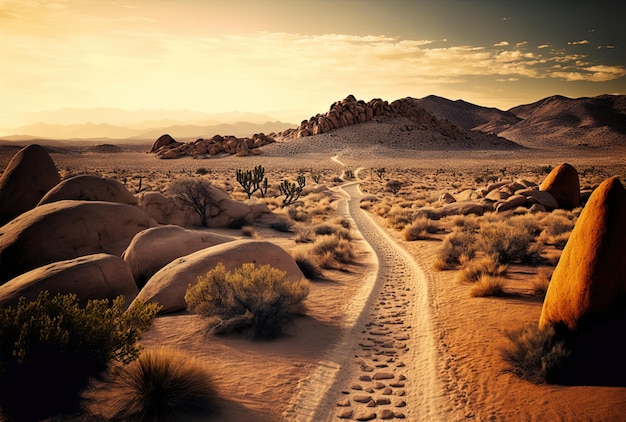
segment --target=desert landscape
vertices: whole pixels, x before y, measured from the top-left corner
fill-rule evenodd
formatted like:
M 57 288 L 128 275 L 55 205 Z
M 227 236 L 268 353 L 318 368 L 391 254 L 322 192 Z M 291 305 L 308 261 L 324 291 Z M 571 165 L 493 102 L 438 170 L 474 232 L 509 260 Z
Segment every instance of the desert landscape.
M 141 142 L 82 143 L 78 142 L 8 141 L 1 146 L 0 215 L 0 300 L 4 324 L 0 365 L 2 385 L 1 416 L 7 420 L 115 420 L 324 421 L 338 420 L 481 421 L 553 420 L 574 421 L 620 421 L 626 419 L 626 368 L 623 363 L 625 250 L 621 240 L 626 233 L 626 113 L 624 96 L 607 95 L 574 99 L 556 96 L 503 111 L 438 97 L 362 101 L 350 95 L 299 125 L 277 133 L 248 135 L 202 134 L 186 139 L 168 135 Z M 55 371 L 72 372 L 55 353 L 83 360 L 69 353 L 94 339 L 71 343 L 75 332 L 58 335 L 62 322 L 18 322 L 45 301 L 39 293 L 77 295 L 72 316 L 89 301 L 124 297 L 112 324 L 130 324 L 107 354 L 66 390 Z

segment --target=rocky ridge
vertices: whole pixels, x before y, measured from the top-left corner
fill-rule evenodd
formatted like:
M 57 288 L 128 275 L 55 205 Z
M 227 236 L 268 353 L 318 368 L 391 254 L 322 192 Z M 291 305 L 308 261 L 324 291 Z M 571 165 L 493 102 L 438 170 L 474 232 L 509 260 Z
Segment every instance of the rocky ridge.
M 200 138 L 193 142 L 186 143 L 177 141 L 168 134 L 161 135 L 155 142 L 149 152 L 155 154 L 158 159 L 173 159 L 185 156 L 190 156 L 194 158 L 207 158 L 221 154 L 242 156 L 253 155 L 257 153 L 255 150 L 262 146 L 275 142 L 273 135 L 260 134 L 255 134 L 249 138 L 238 138 L 234 136 L 226 136 L 216 135 L 209 139 Z

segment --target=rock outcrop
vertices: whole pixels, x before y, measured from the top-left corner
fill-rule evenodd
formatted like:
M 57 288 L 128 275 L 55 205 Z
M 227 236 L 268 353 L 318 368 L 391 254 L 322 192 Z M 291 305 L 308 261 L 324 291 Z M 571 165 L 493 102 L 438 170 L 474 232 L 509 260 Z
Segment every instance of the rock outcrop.
M 20 297 L 24 296 L 27 300 L 34 300 L 42 290 L 48 290 L 50 295 L 74 293 L 83 305 L 90 299 L 114 299 L 120 295 L 124 295 L 126 305 L 129 305 L 138 293 L 138 289 L 133 278 L 129 267 L 120 257 L 106 254 L 95 254 L 53 263 L 29 271 L 11 280 L 0 286 L 0 305 L 15 305 Z
M 133 205 L 137 205 L 137 199 L 127 190 L 123 184 L 113 179 L 87 175 L 80 175 L 64 180 L 51 189 L 40 201 L 39 205 L 45 204 L 62 200 L 76 200 L 97 201 L 112 202 Z
M 267 135 L 260 133 L 252 136 L 253 137 L 240 138 L 233 136 L 226 136 L 216 135 L 209 139 L 200 138 L 193 142 L 187 143 L 176 142 L 170 135 L 162 135 L 153 145 L 150 152 L 155 154 L 157 158 L 164 159 L 174 159 L 186 156 L 190 156 L 194 158 L 208 158 L 212 156 L 229 155 L 245 156 L 258 153 L 257 149 L 265 145 L 275 142 L 274 138 L 271 134 Z
M 551 171 L 540 186 L 540 190 L 548 192 L 557 200 L 560 208 L 571 209 L 580 206 L 580 184 L 578 174 L 575 168 L 567 163 L 563 163 Z
M 563 323 L 571 329 L 576 328 L 582 318 L 611 313 L 615 310 L 615 306 L 626 297 L 626 249 L 623 244 L 626 237 L 626 191 L 618 178 L 614 177 L 603 181 L 590 197 L 573 230 L 553 274 L 544 302 L 539 323 L 541 327 L 551 324 Z
M 0 283 L 4 282 L 32 269 L 51 263 L 98 253 L 106 253 L 119 256 L 126 248 L 137 233 L 155 225 L 157 223 L 138 207 L 125 204 L 95 201 L 79 201 L 65 200 L 39 206 L 21 215 L 0 228 Z
M 303 278 L 302 272 L 289 253 L 275 244 L 265 241 L 243 240 L 236 240 L 201 250 L 174 260 L 151 277 L 142 289 L 136 299 L 145 302 L 157 302 L 163 306 L 162 313 L 173 312 L 186 309 L 186 304 L 184 298 L 188 286 L 196 284 L 199 276 L 204 276 L 221 261 L 228 271 L 240 266 L 244 263 L 252 262 L 258 265 L 268 264 L 287 272 L 289 279 L 296 281 Z
M 233 238 L 205 231 L 195 230 L 187 230 L 181 227 L 172 225 L 149 228 L 137 234 L 123 254 L 124 261 L 130 266 L 133 275 L 139 287 L 145 285 L 146 281 L 162 268 L 177 258 L 190 254 L 199 250 L 234 240 Z
M 45 194 L 60 181 L 60 177 L 53 161 L 44 148 L 38 145 L 29 145 L 18 151 L 8 164 L 0 180 L 0 225 L 35 207 Z

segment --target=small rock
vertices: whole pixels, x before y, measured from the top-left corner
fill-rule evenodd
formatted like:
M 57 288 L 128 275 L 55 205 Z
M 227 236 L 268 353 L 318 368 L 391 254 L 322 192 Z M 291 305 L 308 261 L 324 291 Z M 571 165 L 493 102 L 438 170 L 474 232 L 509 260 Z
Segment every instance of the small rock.
M 395 415 L 394 412 L 388 409 L 385 409 L 381 412 L 380 417 L 380 418 L 384 420 L 393 419 Z
M 395 376 L 391 373 L 388 373 L 380 372 L 375 374 L 374 373 L 373 379 L 376 380 L 393 379 L 394 377 Z
M 399 375 L 398 378 L 399 381 L 403 381 L 407 379 L 404 375 Z
M 389 405 L 391 402 L 392 401 L 388 398 L 380 398 L 376 399 L 376 404 L 379 405 Z M 397 405 L 396 407 L 398 407 Z
M 373 372 L 374 370 L 374 368 L 370 366 L 364 365 L 362 365 L 361 368 L 362 371 L 365 372 Z
M 368 395 L 357 395 L 353 397 L 353 399 L 354 401 L 360 403 L 368 403 L 371 399 L 372 401 L 372 396 Z
M 350 400 L 346 398 L 342 401 L 338 402 L 337 405 L 339 407 L 347 407 L 351 406 Z
M 369 407 L 376 407 L 376 401 L 372 399 L 372 400 L 369 401 L 366 406 Z
M 404 407 L 406 406 L 406 402 L 404 400 L 400 400 L 398 401 L 393 405 L 396 407 Z
M 355 419 L 358 421 L 368 421 L 372 420 L 376 418 L 376 413 L 372 412 L 368 413 L 365 413 L 357 415 Z
M 374 386 L 375 389 L 381 389 L 385 388 L 385 384 L 381 383 L 382 382 L 377 382 Z
M 360 381 L 367 382 L 372 381 L 371 377 L 368 375 L 363 375 L 359 377 Z
M 353 390 L 361 390 L 363 389 L 361 385 L 357 384 L 353 384 L 349 387 Z
M 352 418 L 353 414 L 353 410 L 349 409 L 347 409 L 338 414 L 338 417 L 342 419 L 348 419 Z
M 404 390 L 401 390 L 397 391 L 396 395 L 399 396 L 404 396 L 406 395 L 406 391 Z
M 407 417 L 402 413 L 397 413 L 397 412 L 393 415 L 398 419 L 404 419 Z
M 383 396 L 384 395 L 390 395 L 394 392 L 393 391 L 391 388 L 388 387 L 386 388 L 382 391 Z

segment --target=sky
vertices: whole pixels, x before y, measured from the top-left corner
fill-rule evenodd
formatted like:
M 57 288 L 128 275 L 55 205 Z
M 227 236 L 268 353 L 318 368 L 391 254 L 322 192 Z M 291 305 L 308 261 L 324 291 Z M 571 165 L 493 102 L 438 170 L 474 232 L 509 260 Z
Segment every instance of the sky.
M 34 112 L 67 108 L 182 109 L 211 113 L 234 111 L 264 113 L 282 121 L 296 123 L 327 110 L 332 103 L 351 94 L 365 102 L 375 97 L 390 101 L 405 97 L 421 98 L 431 94 L 504 110 L 557 94 L 575 98 L 603 94 L 626 94 L 626 31 L 623 25 L 626 1 L 533 0 L 94 0 L 0 0 L 0 127 L 13 127 L 28 123 Z

